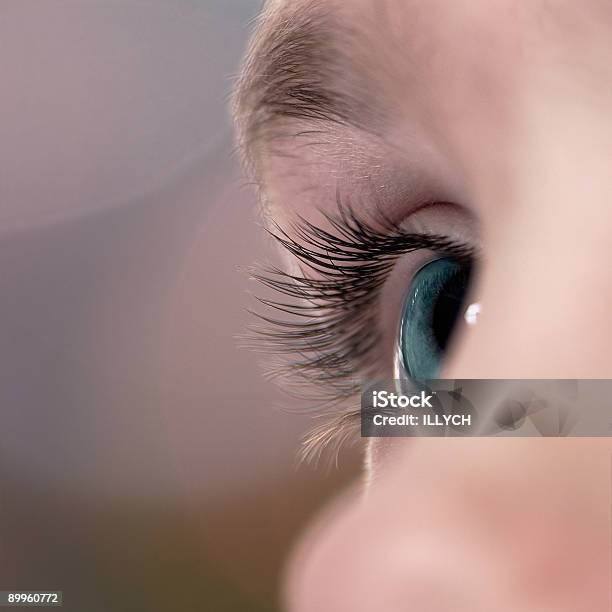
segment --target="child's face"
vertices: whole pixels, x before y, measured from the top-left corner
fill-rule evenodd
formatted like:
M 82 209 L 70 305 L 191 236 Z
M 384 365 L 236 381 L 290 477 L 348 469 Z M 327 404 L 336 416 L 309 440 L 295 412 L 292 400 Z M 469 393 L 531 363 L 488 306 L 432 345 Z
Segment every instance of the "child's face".
M 320 211 L 335 215 L 341 200 L 359 217 L 369 218 L 381 211 L 403 231 L 444 237 L 469 249 L 480 264 L 470 298 L 482 306 L 477 325 L 458 329 L 443 359 L 443 373 L 450 378 L 612 378 L 612 240 L 612 4 L 602 1 L 426 0 L 295 0 L 269 2 L 241 83 L 237 111 L 243 142 L 261 185 L 266 216 L 288 229 L 300 216 L 333 232 Z M 377 445 L 369 449 L 373 484 L 365 501 L 347 503 L 307 539 L 293 566 L 288 591 L 293 611 L 386 610 L 608 610 L 610 597 L 610 442 L 576 439 L 424 440 Z M 430 249 L 397 252 L 368 305 L 368 318 L 356 306 L 351 317 L 370 326 L 338 334 L 344 361 L 331 361 L 356 377 L 362 368 L 393 376 L 398 314 L 415 272 L 433 256 Z M 365 352 L 365 343 L 346 346 L 346 338 L 368 333 L 376 327 L 376 348 L 368 347 L 375 366 L 361 355 L 351 364 L 350 348 Z M 334 334 L 325 336 L 331 357 Z

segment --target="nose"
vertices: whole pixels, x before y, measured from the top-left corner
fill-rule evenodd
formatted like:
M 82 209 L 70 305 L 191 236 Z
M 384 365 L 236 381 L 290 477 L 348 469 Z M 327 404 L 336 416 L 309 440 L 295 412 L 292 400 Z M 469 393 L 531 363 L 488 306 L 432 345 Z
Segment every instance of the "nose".
M 336 505 L 305 537 L 290 567 L 286 598 L 290 612 L 369 612 L 373 610 L 445 612 L 523 611 L 527 612 L 588 610 L 599 612 L 609 611 L 610 541 L 609 495 L 611 446 L 608 440 L 502 438 L 498 439 L 417 439 L 397 449 L 390 469 L 358 500 L 349 498 Z

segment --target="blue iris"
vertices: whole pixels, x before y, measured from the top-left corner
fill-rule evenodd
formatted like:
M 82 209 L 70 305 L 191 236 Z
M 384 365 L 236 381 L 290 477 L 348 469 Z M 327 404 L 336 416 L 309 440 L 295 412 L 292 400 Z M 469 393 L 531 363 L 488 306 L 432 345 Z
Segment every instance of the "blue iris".
M 399 347 L 400 355 L 406 373 L 414 380 L 424 380 L 437 378 L 440 371 L 441 361 L 464 303 L 468 287 L 471 267 L 469 263 L 452 257 L 445 257 L 430 262 L 420 269 L 414 277 L 404 307 L 400 327 Z

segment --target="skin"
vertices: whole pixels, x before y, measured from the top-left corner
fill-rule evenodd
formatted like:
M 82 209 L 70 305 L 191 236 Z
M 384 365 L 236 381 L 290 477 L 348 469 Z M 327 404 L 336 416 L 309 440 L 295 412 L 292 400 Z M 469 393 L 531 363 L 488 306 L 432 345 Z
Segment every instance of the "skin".
M 377 110 L 363 120 L 366 128 L 331 124 L 317 137 L 295 134 L 313 128 L 306 119 L 288 120 L 273 144 L 260 141 L 251 153 L 268 215 L 284 224 L 299 215 L 318 219 L 313 202 L 333 212 L 338 187 L 367 211 L 374 194 L 387 212 L 416 227 L 457 236 L 483 249 L 484 263 L 475 293 L 484 308 L 477 325 L 460 335 L 445 363 L 446 378 L 612 378 L 612 277 L 610 273 L 612 217 L 612 6 L 604 1 L 427 0 L 331 0 L 326 4 L 360 35 L 366 54 L 356 46 L 345 72 L 366 91 L 377 92 L 367 104 Z M 386 439 L 369 447 L 369 488 L 336 501 L 303 538 L 286 572 L 287 609 L 296 612 L 440 610 L 608 611 L 610 606 L 610 472 L 612 445 L 608 439 L 533 439 Z M 404 260 L 389 283 L 380 318 L 388 318 L 420 262 Z M 261 36 L 273 36 L 275 19 L 296 10 L 316 11 L 321 4 L 306 0 L 268 2 Z M 433 206 L 410 213 L 423 198 L 454 203 L 444 210 Z M 374 136 L 366 127 L 373 117 L 383 117 Z M 391 345 L 394 327 L 390 324 L 385 338 Z

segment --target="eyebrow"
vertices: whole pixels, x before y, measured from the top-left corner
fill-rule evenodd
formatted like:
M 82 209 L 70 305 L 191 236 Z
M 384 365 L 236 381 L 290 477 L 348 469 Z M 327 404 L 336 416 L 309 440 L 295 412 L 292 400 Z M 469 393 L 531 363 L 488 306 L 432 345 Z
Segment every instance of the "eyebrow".
M 357 117 L 363 114 L 364 103 L 356 94 L 354 62 L 349 58 L 346 49 L 350 32 L 334 13 L 329 3 L 314 0 L 299 6 L 290 6 L 276 11 L 264 10 L 257 30 L 247 53 L 234 97 L 234 112 L 239 131 L 239 142 L 247 162 L 251 161 L 256 144 L 262 141 L 266 142 L 285 134 L 285 120 L 302 120 L 345 125 L 357 125 Z

